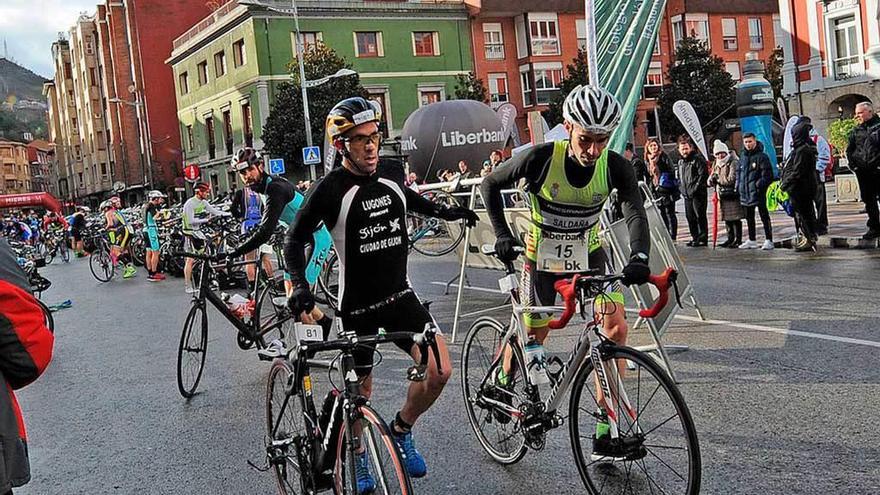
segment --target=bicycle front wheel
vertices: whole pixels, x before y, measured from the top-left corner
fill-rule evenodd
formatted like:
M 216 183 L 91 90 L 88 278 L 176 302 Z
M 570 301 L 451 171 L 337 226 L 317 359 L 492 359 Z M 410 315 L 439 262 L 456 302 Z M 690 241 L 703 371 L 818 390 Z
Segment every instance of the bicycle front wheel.
M 427 256 L 442 256 L 454 250 L 462 240 L 464 236 L 464 230 L 463 221 L 453 222 L 410 212 L 407 216 L 407 227 L 409 234 L 411 247 L 418 252 Z M 431 201 L 450 207 L 459 205 L 456 199 L 450 194 L 441 190 L 435 190 L 422 192 L 421 196 Z
M 323 295 L 324 302 L 333 309 L 337 309 L 338 305 L 339 273 L 339 261 L 337 253 L 334 250 L 327 259 L 317 283 Z
M 58 250 L 59 248 L 61 258 L 63 262 L 67 263 L 70 259 L 68 243 L 68 239 L 64 237 L 59 243 Z
M 334 475 L 335 486 L 337 495 L 358 495 L 358 474 L 355 467 L 359 462 L 362 474 L 365 465 L 374 486 L 374 490 L 365 490 L 369 493 L 387 495 L 410 495 L 413 491 L 411 481 L 404 466 L 396 443 L 388 426 L 375 410 L 366 405 L 359 408 L 361 417 L 357 420 L 360 426 L 360 432 L 355 428 L 349 428 L 348 422 L 344 421 L 338 443 Z
M 115 271 L 115 267 L 112 261 L 109 251 L 105 249 L 98 249 L 90 255 L 89 264 L 90 270 L 94 278 L 100 282 L 105 283 L 111 280 Z
M 292 495 L 298 493 L 307 493 L 303 482 L 302 469 L 305 465 L 297 449 L 308 449 L 308 435 L 304 423 L 302 401 L 295 375 L 295 371 L 287 360 L 276 359 L 273 364 L 268 377 L 266 393 L 266 412 L 268 449 L 279 492 L 283 495 Z
M 575 379 L 569 406 L 569 426 L 573 453 L 584 485 L 590 494 L 634 493 L 699 494 L 701 478 L 701 459 L 696 430 L 687 406 L 678 388 L 663 369 L 648 355 L 630 348 L 614 347 L 602 356 L 614 397 L 609 401 L 603 398 L 603 409 L 616 409 L 619 438 L 597 443 L 595 439 L 600 406 L 595 391 L 595 375 L 592 360 L 586 361 Z M 623 370 L 622 376 L 613 372 L 615 366 Z
M 503 341 L 507 329 L 498 321 L 488 317 L 477 319 L 469 330 L 462 349 L 461 376 L 462 392 L 469 421 L 478 440 L 486 452 L 496 461 L 502 464 L 512 464 L 518 462 L 526 453 L 525 438 L 522 431 L 522 417 L 518 410 L 520 404 L 527 402 L 525 388 L 527 384 L 524 374 L 524 361 L 519 346 Z M 508 371 L 499 376 L 504 360 L 503 353 L 508 353 Z
M 184 324 L 179 345 L 177 361 L 177 379 L 179 391 L 184 398 L 190 398 L 194 395 L 203 372 L 206 355 L 208 324 L 207 313 L 204 304 L 194 303 L 187 316 Z

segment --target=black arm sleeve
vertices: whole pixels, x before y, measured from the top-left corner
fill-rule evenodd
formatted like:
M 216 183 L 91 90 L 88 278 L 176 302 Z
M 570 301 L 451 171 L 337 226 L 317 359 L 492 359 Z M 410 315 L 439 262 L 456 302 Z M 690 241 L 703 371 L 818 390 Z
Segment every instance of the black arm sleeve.
M 608 162 L 611 187 L 617 189 L 617 195 L 629 232 L 631 253 L 640 252 L 650 254 L 650 237 L 647 219 L 642 198 L 631 166 L 623 157 L 609 152 Z
M 504 215 L 504 206 L 501 191 L 507 186 L 513 184 L 524 177 L 530 183 L 537 183 L 546 172 L 553 150 L 553 143 L 543 144 L 516 155 L 502 164 L 483 180 L 481 188 L 484 203 L 497 238 L 512 236 Z
M 312 243 L 314 231 L 318 229 L 322 221 L 326 222 L 324 216 L 328 210 L 321 198 L 327 198 L 329 193 L 321 187 L 327 183 L 322 180 L 311 188 L 285 235 L 283 253 L 287 271 L 295 284 L 304 284 L 306 279 L 305 272 L 307 265 L 305 254 L 305 246 Z
M 238 189 L 235 193 L 232 198 L 230 208 L 230 212 L 233 217 L 239 220 L 243 219 L 244 217 L 243 199 L 244 193 L 243 189 Z
M 434 217 L 438 217 L 442 209 L 442 205 L 429 200 L 412 189 L 404 188 L 404 192 L 407 203 L 407 210 Z
M 275 184 L 270 184 L 266 191 L 266 202 L 261 221 L 257 229 L 246 241 L 236 248 L 235 254 L 238 255 L 252 251 L 268 241 L 274 232 L 284 208 L 292 198 L 288 198 L 279 188 L 275 188 Z

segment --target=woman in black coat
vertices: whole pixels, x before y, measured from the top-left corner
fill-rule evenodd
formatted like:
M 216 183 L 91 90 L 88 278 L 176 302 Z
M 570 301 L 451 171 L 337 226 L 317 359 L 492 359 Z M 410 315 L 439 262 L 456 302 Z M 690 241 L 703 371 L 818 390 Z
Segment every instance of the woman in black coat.
M 792 127 L 792 140 L 793 150 L 783 169 L 780 181 L 780 188 L 789 194 L 791 202 L 800 231 L 801 237 L 796 246 L 796 251 L 815 250 L 817 237 L 816 233 L 816 214 L 814 208 L 813 198 L 818 187 L 818 182 L 815 170 L 818 152 L 809 134 L 812 127 L 808 120 L 802 119 Z

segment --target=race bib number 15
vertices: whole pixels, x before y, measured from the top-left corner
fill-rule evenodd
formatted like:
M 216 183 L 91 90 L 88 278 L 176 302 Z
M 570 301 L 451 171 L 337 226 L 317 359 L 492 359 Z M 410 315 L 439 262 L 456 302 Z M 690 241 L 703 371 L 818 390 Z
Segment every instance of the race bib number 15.
M 588 270 L 588 249 L 587 236 L 583 234 L 561 234 L 544 232 L 537 251 L 537 265 L 539 271 L 555 273 L 583 272 Z

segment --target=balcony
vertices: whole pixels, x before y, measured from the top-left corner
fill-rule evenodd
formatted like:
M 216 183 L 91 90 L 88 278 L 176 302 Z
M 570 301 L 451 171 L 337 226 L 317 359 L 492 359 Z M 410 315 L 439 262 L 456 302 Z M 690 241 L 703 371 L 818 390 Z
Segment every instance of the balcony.
M 536 56 L 551 55 L 559 55 L 559 42 L 557 38 L 532 38 L 531 42 L 532 54 Z
M 834 79 L 837 81 L 843 81 L 864 75 L 865 72 L 864 65 L 859 56 L 855 56 L 851 57 L 847 57 L 834 60 L 833 64 L 834 74 Z
M 503 43 L 487 43 L 485 46 L 485 58 L 488 60 L 500 60 L 504 59 L 504 47 Z

